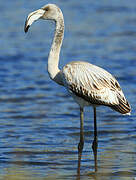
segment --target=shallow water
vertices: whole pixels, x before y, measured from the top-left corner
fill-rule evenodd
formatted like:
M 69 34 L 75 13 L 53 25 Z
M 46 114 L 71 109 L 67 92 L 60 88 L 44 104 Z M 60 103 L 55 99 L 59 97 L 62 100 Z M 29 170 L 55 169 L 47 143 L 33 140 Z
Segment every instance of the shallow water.
M 38 0 L 29 1 L 24 0 L 20 1 L 14 0 L 14 2 L 8 0 L 7 3 L 0 1 L 0 38 L 1 42 L 0 59 L 0 149 L 0 179 L 27 179 L 31 180 L 40 179 L 77 179 L 76 173 L 78 161 L 77 152 L 77 146 L 79 139 L 79 108 L 69 96 L 64 88 L 59 86 L 50 80 L 46 70 L 47 62 L 47 58 L 52 39 L 54 26 L 52 23 L 40 21 L 32 25 L 28 34 L 24 34 L 23 29 L 26 16 L 32 11 L 44 5 L 44 1 Z M 111 179 L 116 180 L 132 180 L 136 175 L 136 116 L 135 109 L 136 99 L 135 97 L 136 91 L 136 0 L 129 1 L 127 0 L 122 1 L 112 0 L 108 2 L 104 0 L 98 1 L 91 0 L 80 2 L 70 0 L 66 1 L 51 1 L 51 3 L 56 3 L 62 8 L 65 19 L 65 38 L 61 53 L 60 67 L 72 60 L 84 60 L 100 66 L 112 73 L 118 79 L 127 98 L 132 106 L 132 116 L 123 116 L 105 107 L 99 107 L 97 111 L 99 144 L 98 148 L 97 173 L 94 172 L 94 158 L 91 146 L 93 138 L 93 112 L 91 108 L 85 108 L 85 142 L 81 165 L 80 179 L 105 180 Z

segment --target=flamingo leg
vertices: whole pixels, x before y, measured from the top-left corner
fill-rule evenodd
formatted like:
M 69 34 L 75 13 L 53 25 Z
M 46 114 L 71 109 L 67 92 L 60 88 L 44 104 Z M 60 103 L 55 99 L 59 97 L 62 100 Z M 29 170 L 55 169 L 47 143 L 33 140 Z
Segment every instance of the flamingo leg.
M 80 108 L 80 140 L 78 146 L 78 164 L 77 173 L 79 177 L 80 175 L 80 166 L 81 162 L 82 152 L 84 145 L 84 133 L 83 128 L 84 130 L 83 123 L 83 108 Z
M 94 139 L 92 145 L 92 147 L 94 155 L 95 171 L 96 173 L 97 170 L 97 149 L 98 145 L 97 136 L 97 128 L 96 115 L 96 107 L 94 107 Z
M 78 146 L 78 151 L 82 151 L 84 144 L 84 131 L 82 130 L 84 129 L 83 125 L 84 127 L 83 123 L 84 125 L 83 118 L 83 108 L 80 108 L 80 140 Z

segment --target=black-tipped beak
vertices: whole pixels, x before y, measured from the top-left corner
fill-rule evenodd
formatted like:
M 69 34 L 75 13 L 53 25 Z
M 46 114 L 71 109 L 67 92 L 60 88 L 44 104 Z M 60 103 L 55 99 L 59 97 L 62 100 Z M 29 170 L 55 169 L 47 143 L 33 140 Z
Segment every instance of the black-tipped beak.
M 27 33 L 30 26 L 28 25 L 24 27 L 24 32 Z
M 24 32 L 27 33 L 30 26 L 28 23 L 28 19 L 26 19 L 24 28 Z
M 42 17 L 45 12 L 43 9 L 39 9 L 29 14 L 25 22 L 25 26 L 24 29 L 25 33 L 27 33 L 29 28 L 32 24 L 35 20 L 36 21 Z

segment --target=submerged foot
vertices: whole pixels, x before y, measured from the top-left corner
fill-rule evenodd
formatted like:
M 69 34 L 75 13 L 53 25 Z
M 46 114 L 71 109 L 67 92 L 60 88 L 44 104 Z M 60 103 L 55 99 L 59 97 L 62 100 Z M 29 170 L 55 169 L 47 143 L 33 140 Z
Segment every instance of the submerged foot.
M 78 152 L 81 152 L 83 149 L 84 145 L 84 141 L 80 141 L 78 145 Z
M 97 137 L 95 137 L 92 144 L 92 148 L 94 152 L 96 152 L 98 147 L 98 144 Z
M 80 171 L 81 161 L 82 153 L 84 145 L 84 141 L 82 140 L 81 139 L 78 145 L 78 163 L 77 172 L 77 176 L 78 178 L 76 179 L 80 179 Z
M 97 165 L 97 152 L 98 144 L 97 137 L 95 137 L 93 141 L 92 146 L 94 157 L 94 164 L 95 172 L 97 172 L 97 168 L 98 170 Z

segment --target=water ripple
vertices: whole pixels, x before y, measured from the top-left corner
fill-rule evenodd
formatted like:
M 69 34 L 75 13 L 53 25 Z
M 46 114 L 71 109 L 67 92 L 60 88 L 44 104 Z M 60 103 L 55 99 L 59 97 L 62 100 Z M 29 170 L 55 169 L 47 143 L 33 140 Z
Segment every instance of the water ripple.
M 20 1 L 15 0 L 14 3 L 8 0 L 7 4 L 0 1 L 0 8 L 1 12 L 0 21 L 0 36 L 1 42 L 0 65 L 0 159 L 0 179 L 30 179 L 34 180 L 53 179 L 77 179 L 76 171 L 77 173 L 78 154 L 77 147 L 80 136 L 79 108 L 73 101 L 64 88 L 57 85 L 50 80 L 47 71 L 47 60 L 53 32 L 54 26 L 48 22 L 44 23 L 35 24 L 26 36 L 23 31 L 23 27 L 26 15 L 37 8 L 44 5 L 42 1 L 28 1 L 24 0 Z M 134 0 L 130 1 L 126 0 L 122 1 L 115 0 L 107 1 L 82 1 L 78 2 L 70 0 L 65 2 L 58 0 L 57 3 L 63 10 L 65 21 L 65 37 L 60 57 L 60 67 L 72 60 L 84 60 L 100 66 L 112 73 L 119 81 L 126 96 L 132 106 L 132 116 L 123 116 L 106 107 L 97 107 L 98 127 L 98 172 L 94 173 L 94 158 L 92 150 L 93 133 L 93 112 L 90 108 L 86 108 L 84 118 L 85 118 L 84 125 L 85 142 L 81 166 L 81 179 L 112 179 L 127 180 L 136 177 L 136 158 L 135 154 L 136 150 L 136 126 L 135 122 L 136 118 L 135 106 L 136 102 L 135 96 L 136 92 L 136 57 L 136 16 L 135 18 L 136 3 Z

